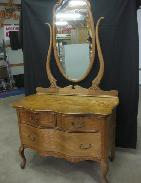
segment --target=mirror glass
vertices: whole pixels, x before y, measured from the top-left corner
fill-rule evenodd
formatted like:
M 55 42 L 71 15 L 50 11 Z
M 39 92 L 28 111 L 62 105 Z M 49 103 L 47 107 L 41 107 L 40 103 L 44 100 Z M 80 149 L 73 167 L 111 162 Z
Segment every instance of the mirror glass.
M 94 48 L 94 35 L 93 37 L 94 31 L 92 25 L 93 22 L 91 13 L 90 9 L 90 5 L 88 0 L 65 0 L 61 2 L 61 3 L 55 10 L 55 16 L 54 20 L 55 28 L 55 37 L 56 43 L 55 41 L 57 59 L 56 60 L 60 70 L 67 79 L 75 81 L 81 80 L 86 74 L 87 76 L 89 69 L 90 71 L 91 62 L 93 62 L 92 56 Z

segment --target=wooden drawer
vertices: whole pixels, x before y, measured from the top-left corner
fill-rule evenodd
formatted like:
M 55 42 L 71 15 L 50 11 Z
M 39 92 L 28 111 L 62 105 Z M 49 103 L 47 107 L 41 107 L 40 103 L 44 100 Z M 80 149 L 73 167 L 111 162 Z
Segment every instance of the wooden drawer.
M 101 117 L 100 117 L 93 115 L 63 115 L 59 114 L 58 116 L 57 114 L 57 127 L 64 130 L 73 131 L 89 131 L 98 132 L 102 127 L 103 118 Z
M 65 146 L 65 154 L 66 154 L 73 157 L 74 156 L 82 157 L 80 156 L 87 157 L 100 157 L 101 153 L 101 138 L 100 133 L 68 133 L 66 134 L 62 134 L 62 142 L 64 139 Z M 64 144 L 62 144 L 62 148 L 63 146 Z
M 24 144 L 34 149 L 43 154 L 48 152 L 60 153 L 64 156 L 75 157 L 97 157 L 97 158 L 101 156 L 101 137 L 100 133 L 70 133 L 62 132 L 57 130 L 49 129 L 39 129 L 26 125 L 21 125 L 21 136 L 23 144 Z
M 24 111 L 20 111 L 20 115 L 21 123 L 26 124 L 32 125 L 33 126 L 42 128 L 55 127 L 56 123 L 56 118 L 54 113 L 52 112 L 36 112 Z

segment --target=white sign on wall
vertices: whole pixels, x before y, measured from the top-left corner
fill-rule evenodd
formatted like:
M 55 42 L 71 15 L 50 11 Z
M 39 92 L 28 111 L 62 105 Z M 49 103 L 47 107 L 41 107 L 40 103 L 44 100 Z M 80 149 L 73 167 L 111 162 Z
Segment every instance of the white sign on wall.
M 6 41 L 9 40 L 9 32 L 12 31 L 19 31 L 19 25 L 4 25 L 4 37 Z

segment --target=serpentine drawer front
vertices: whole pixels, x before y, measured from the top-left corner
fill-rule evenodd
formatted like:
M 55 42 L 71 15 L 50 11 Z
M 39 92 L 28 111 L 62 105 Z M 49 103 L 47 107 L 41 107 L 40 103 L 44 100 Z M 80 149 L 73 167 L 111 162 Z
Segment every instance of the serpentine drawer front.
M 25 110 L 27 111 L 20 111 L 20 115 L 21 123 L 26 124 L 27 124 L 37 127 L 44 128 L 55 127 L 56 123 L 56 117 L 54 113 L 52 112 L 33 112 L 29 111 Z
M 67 156 L 77 157 L 77 156 L 81 157 L 82 156 L 86 157 L 87 156 L 100 158 L 101 146 L 101 137 L 100 133 L 65 133 L 57 130 L 49 129 L 40 129 L 36 128 L 26 125 L 21 125 L 21 133 L 22 139 L 24 144 L 40 152 L 41 153 L 50 151 L 57 152 L 63 154 Z
M 62 129 L 70 131 L 91 131 L 98 132 L 101 128 L 101 124 L 102 120 L 101 119 L 103 118 L 99 118 L 95 116 L 97 115 L 77 115 L 73 114 L 69 115 L 58 114 L 57 117 L 57 125 L 59 129 Z

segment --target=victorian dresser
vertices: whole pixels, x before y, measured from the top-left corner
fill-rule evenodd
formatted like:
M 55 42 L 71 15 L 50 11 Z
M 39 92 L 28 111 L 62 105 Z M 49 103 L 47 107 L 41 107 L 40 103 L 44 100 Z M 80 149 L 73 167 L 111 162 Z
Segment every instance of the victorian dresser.
M 34 150 L 43 156 L 51 156 L 59 158 L 63 158 L 71 162 L 79 162 L 85 160 L 91 160 L 99 162 L 101 169 L 101 183 L 107 183 L 108 161 L 109 159 L 114 160 L 115 150 L 116 108 L 119 103 L 118 94 L 117 90 L 104 91 L 100 89 L 99 85 L 104 73 L 104 61 L 98 33 L 100 23 L 103 17 L 100 18 L 97 23 L 95 29 L 93 17 L 91 11 L 91 4 L 89 0 L 80 0 L 83 2 L 78 4 L 77 1 L 68 0 L 66 1 L 62 0 L 57 2 L 53 11 L 53 25 L 47 24 L 50 31 L 50 44 L 48 52 L 46 65 L 47 75 L 50 82 L 50 88 L 44 88 L 40 87 L 36 89 L 36 94 L 25 97 L 13 103 L 13 107 L 16 108 L 19 124 L 19 131 L 21 143 L 19 151 L 22 160 L 21 164 L 21 168 L 25 168 L 26 160 L 24 150 L 29 148 Z M 52 48 L 54 51 L 55 61 L 59 71 L 65 79 L 71 81 L 72 85 L 62 88 L 56 84 L 58 79 L 55 77 L 50 67 Z M 99 70 L 95 78 L 92 81 L 90 88 L 84 88 L 78 85 L 79 82 L 87 79 L 92 70 L 94 62 L 96 47 L 99 60 Z
M 16 108 L 19 122 L 19 130 L 20 134 L 21 144 L 19 151 L 22 159 L 21 168 L 25 168 L 26 159 L 24 155 L 24 148 L 30 148 L 36 151 L 41 155 L 46 156 L 52 156 L 65 159 L 71 162 L 78 162 L 84 160 L 93 160 L 98 162 L 101 164 L 102 174 L 103 178 L 102 179 L 103 183 L 107 181 L 106 176 L 108 169 L 108 158 L 113 159 L 115 152 L 115 127 L 116 123 L 115 118 L 115 109 L 118 103 L 118 98 L 115 96 L 85 96 L 53 95 L 40 93 L 38 94 L 26 97 L 14 103 L 12 106 Z

